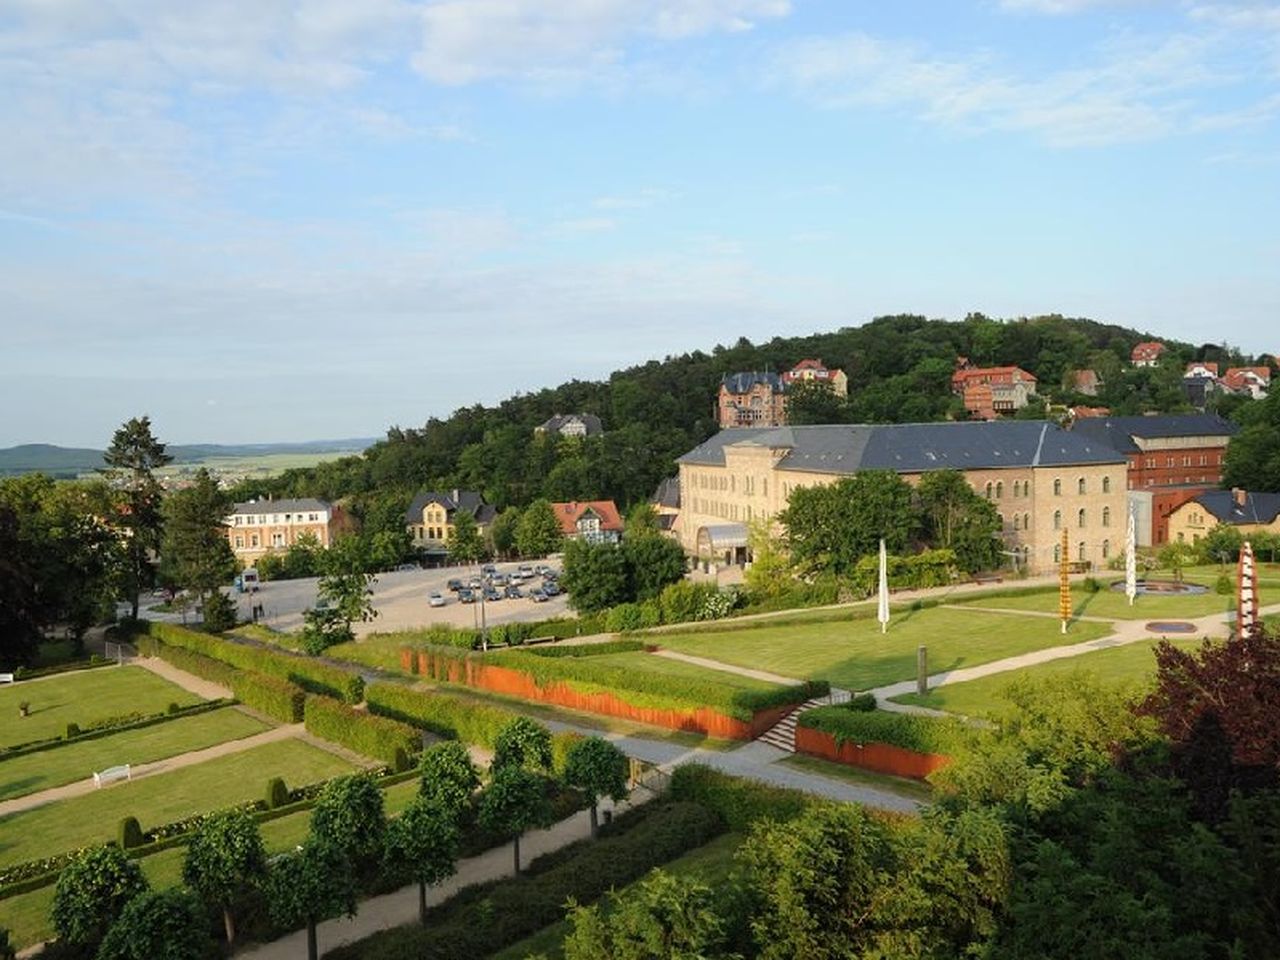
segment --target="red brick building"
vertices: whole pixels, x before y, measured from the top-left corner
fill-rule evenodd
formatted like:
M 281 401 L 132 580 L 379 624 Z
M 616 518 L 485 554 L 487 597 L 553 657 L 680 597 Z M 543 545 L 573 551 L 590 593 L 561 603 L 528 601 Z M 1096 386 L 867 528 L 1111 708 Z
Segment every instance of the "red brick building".
M 954 372 L 952 379 L 953 392 L 962 396 L 966 409 L 974 419 L 992 420 L 1000 415 L 1012 413 L 1026 406 L 1030 398 L 1036 395 L 1036 377 L 1017 366 L 989 367 L 962 366 Z
M 725 376 L 719 388 L 717 400 L 717 417 L 720 427 L 724 429 L 736 427 L 766 427 L 786 425 L 785 385 L 781 377 L 774 372 L 738 372 Z

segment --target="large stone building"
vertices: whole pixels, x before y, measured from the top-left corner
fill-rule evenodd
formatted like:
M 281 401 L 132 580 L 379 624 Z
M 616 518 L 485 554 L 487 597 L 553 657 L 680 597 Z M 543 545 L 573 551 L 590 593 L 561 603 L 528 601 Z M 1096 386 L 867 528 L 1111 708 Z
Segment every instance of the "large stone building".
M 947 468 L 961 470 L 974 489 L 991 500 L 1002 518 L 1002 539 L 1010 560 L 1034 573 L 1052 572 L 1058 559 L 1062 529 L 1068 529 L 1070 559 L 1099 567 L 1124 550 L 1126 493 L 1125 458 L 1109 446 L 1041 420 L 888 425 L 842 425 L 724 430 L 679 459 L 681 499 L 680 540 L 687 552 L 711 563 L 738 563 L 747 559 L 747 524 L 756 519 L 775 521 L 796 488 L 827 484 L 866 469 L 892 469 L 913 484 L 926 472 Z
M 296 543 L 301 536 L 311 535 L 325 550 L 331 545 L 342 525 L 342 512 L 333 505 L 319 499 L 305 498 L 301 499 L 268 499 L 236 503 L 226 522 L 226 534 L 236 557 L 246 564 L 251 564 L 268 552 L 283 552 Z
M 723 428 L 780 426 L 786 423 L 785 400 L 785 384 L 777 373 L 752 371 L 735 373 L 724 377 L 718 390 L 716 411 L 718 424 Z

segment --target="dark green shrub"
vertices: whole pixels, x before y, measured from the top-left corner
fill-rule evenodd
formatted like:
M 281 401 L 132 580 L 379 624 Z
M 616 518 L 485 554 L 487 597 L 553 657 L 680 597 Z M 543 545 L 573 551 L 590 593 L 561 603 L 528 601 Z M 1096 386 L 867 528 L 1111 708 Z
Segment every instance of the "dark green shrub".
M 174 702 L 170 702 L 167 706 L 166 711 L 167 715 L 176 715 L 181 709 L 178 703 Z
M 304 719 L 307 731 L 315 736 L 346 747 L 366 756 L 380 760 L 392 767 L 395 772 L 407 771 L 412 764 L 410 758 L 421 752 L 421 735 L 418 730 L 408 724 L 384 717 L 371 715 L 330 698 L 313 695 L 305 698 Z
M 799 726 L 823 731 L 832 735 L 838 743 L 883 743 L 923 753 L 952 754 L 963 748 L 971 732 L 957 720 L 876 710 L 867 712 L 851 709 L 848 703 L 805 711 L 798 719 Z
M 874 694 L 868 692 L 854 695 L 848 702 L 848 709 L 859 712 L 869 712 L 877 709 L 877 701 Z
M 99 950 L 96 960 L 196 960 L 211 955 L 211 940 L 208 930 L 209 919 L 199 899 L 187 889 L 175 888 L 158 891 L 149 891 L 130 901 L 110 929 Z
M 110 844 L 82 851 L 62 871 L 57 880 L 50 916 L 55 931 L 59 939 L 70 944 L 94 947 L 99 944 L 112 924 L 131 900 L 147 891 L 148 885 L 137 864 L 128 858 L 120 847 Z
M 508 723 L 520 715 L 515 711 L 465 698 L 421 692 L 395 683 L 373 683 L 366 690 L 366 700 L 370 712 L 427 730 L 440 736 L 492 749 L 499 733 Z
M 669 795 L 674 800 L 696 803 L 718 814 L 733 832 L 744 832 L 761 819 L 789 820 L 799 816 L 820 800 L 800 791 L 767 785 L 756 781 L 731 776 L 700 764 L 691 763 L 678 766 L 672 775 Z
M 275 809 L 287 805 L 290 801 L 289 791 L 285 782 L 282 777 L 273 777 L 268 781 L 266 791 L 266 805 L 268 809 Z
M 1092 576 L 1087 576 L 1082 583 L 1083 589 L 1088 593 L 1099 593 L 1103 588 L 1103 584 L 1096 578 Z
M 639 605 L 635 603 L 628 603 L 617 604 L 606 612 L 606 629 L 610 632 L 626 632 L 641 628 L 641 617 Z
M 142 845 L 145 841 L 145 836 L 136 817 L 132 816 L 126 816 L 120 820 L 118 827 L 118 844 L 122 850 L 128 850 Z
M 562 657 L 577 658 L 643 651 L 646 645 L 643 641 L 636 639 L 619 639 L 604 642 L 554 646 L 550 645 L 531 647 L 527 652 L 540 657 Z
M 68 722 L 65 727 L 64 738 L 67 739 L 71 739 L 81 734 L 81 729 L 75 722 Z
M 178 647 L 151 640 L 153 655 L 157 656 L 173 666 L 213 683 L 229 688 L 238 669 L 224 662 Z
M 1215 585 L 1215 593 L 1220 595 L 1229 596 L 1233 595 L 1236 590 L 1236 583 L 1234 579 L 1226 574 L 1220 574 L 1216 580 Z
M 247 671 L 237 671 L 231 680 L 231 690 L 238 701 L 284 723 L 296 723 L 302 720 L 306 693 L 301 687 L 286 680 Z

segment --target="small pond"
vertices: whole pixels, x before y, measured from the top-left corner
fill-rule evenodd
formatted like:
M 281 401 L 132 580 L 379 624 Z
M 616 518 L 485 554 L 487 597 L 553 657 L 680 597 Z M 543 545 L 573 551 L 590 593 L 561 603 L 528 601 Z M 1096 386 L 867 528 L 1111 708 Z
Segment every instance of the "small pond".
M 1138 595 L 1196 595 L 1208 593 L 1210 587 L 1200 584 L 1167 580 L 1137 579 L 1136 584 Z M 1126 585 L 1124 580 L 1111 582 L 1110 589 L 1114 591 L 1124 593 Z
M 1164 635 L 1175 634 L 1193 634 L 1197 632 L 1195 625 L 1189 622 L 1181 621 L 1154 621 L 1146 623 L 1145 628 L 1148 632 Z

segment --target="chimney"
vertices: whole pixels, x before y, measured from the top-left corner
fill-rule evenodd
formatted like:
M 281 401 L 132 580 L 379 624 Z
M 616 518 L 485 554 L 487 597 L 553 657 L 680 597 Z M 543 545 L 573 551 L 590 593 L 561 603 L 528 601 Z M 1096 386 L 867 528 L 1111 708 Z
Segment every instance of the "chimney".
M 1242 508 L 1246 505 L 1248 494 L 1245 490 L 1234 486 L 1231 491 L 1233 500 L 1236 506 Z

